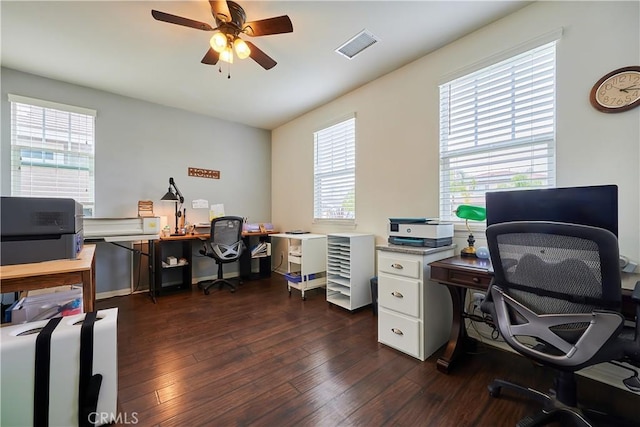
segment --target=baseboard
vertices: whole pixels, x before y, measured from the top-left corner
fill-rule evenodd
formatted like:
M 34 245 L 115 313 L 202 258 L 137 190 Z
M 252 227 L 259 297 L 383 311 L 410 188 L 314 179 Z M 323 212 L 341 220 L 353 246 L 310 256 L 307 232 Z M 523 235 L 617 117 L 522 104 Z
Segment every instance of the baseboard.
M 127 288 L 122 288 L 124 289 L 120 289 L 106 292 L 97 293 L 96 296 L 96 300 L 106 299 L 112 297 L 130 295 L 131 293 L 131 289 Z

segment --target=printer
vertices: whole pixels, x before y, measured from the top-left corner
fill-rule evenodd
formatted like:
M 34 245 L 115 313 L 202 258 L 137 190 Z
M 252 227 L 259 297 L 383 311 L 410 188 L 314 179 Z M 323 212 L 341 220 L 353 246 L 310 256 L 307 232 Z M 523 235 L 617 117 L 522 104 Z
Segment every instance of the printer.
M 396 245 L 404 245 L 420 247 L 428 247 L 432 248 L 452 245 L 454 229 L 452 223 L 441 222 L 437 219 L 419 218 L 389 218 L 388 231 L 388 243 Z
M 60 198 L 16 197 L 2 196 L 1 200 L 0 243 L 0 265 L 22 264 L 61 259 L 76 259 L 83 247 L 83 208 L 81 204 L 72 199 Z

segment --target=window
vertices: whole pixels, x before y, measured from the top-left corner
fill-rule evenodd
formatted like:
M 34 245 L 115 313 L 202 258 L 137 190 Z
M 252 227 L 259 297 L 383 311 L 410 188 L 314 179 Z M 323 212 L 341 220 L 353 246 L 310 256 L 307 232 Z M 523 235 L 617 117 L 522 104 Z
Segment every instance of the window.
M 546 188 L 555 186 L 555 45 L 554 41 L 440 85 L 440 218 L 447 220 L 456 220 L 454 212 L 459 204 L 485 206 L 485 192 L 514 188 Z
M 355 220 L 355 115 L 346 120 L 318 131 L 314 133 L 314 220 Z
M 96 111 L 13 95 L 8 95 L 11 106 L 11 194 L 15 196 L 72 198 L 83 205 L 85 216 L 92 216 L 95 208 L 94 186 L 95 120 Z

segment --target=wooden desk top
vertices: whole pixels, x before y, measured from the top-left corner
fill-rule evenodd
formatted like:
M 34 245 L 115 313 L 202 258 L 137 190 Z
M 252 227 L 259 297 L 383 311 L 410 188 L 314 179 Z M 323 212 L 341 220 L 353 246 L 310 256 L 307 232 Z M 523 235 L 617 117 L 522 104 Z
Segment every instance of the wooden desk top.
M 450 270 L 456 270 L 469 272 L 473 271 L 477 274 L 492 276 L 493 272 L 490 259 L 482 259 L 471 257 L 462 257 L 459 255 L 429 263 L 433 267 L 442 268 Z M 631 293 L 635 286 L 636 282 L 640 281 L 640 274 L 632 274 L 622 273 L 621 282 L 622 291 L 623 295 Z
M 491 263 L 489 259 L 482 259 L 458 256 L 447 258 L 430 263 L 431 271 L 431 280 L 447 285 L 482 290 L 486 290 L 493 276 L 493 272 L 491 268 Z M 635 315 L 635 304 L 631 299 L 632 290 L 635 285 L 635 280 L 632 284 L 633 277 L 623 277 L 621 285 L 622 303 L 622 312 L 628 319 L 633 319 Z
M 0 266 L 0 278 L 4 280 L 29 277 L 49 275 L 63 273 L 83 271 L 87 271 L 91 269 L 92 264 L 95 252 L 95 245 L 83 245 L 83 249 L 76 259 L 68 259 L 54 260 L 35 263 Z
M 162 241 L 190 240 L 198 239 L 202 240 L 206 240 L 210 238 L 210 233 L 188 233 L 183 235 L 161 236 L 160 239 Z M 270 235 L 280 233 L 277 231 L 269 231 L 267 232 L 242 232 L 242 237 L 248 237 L 255 236 L 262 237 Z
M 481 270 L 489 274 L 491 270 L 491 263 L 490 259 L 483 259 L 472 257 L 462 257 L 459 255 L 443 259 L 430 263 L 431 266 L 434 266 L 450 268 L 455 268 L 464 270 L 473 269 L 477 270 Z

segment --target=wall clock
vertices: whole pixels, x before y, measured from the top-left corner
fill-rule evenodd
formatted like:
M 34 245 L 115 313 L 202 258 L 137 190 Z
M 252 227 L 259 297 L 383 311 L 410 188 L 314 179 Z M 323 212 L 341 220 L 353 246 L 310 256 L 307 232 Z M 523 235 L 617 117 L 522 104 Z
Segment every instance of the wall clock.
M 602 112 L 609 113 L 616 113 L 626 111 L 636 107 L 640 105 L 640 66 L 630 66 L 617 69 L 605 75 L 595 83 L 590 93 L 590 101 L 593 107 Z

